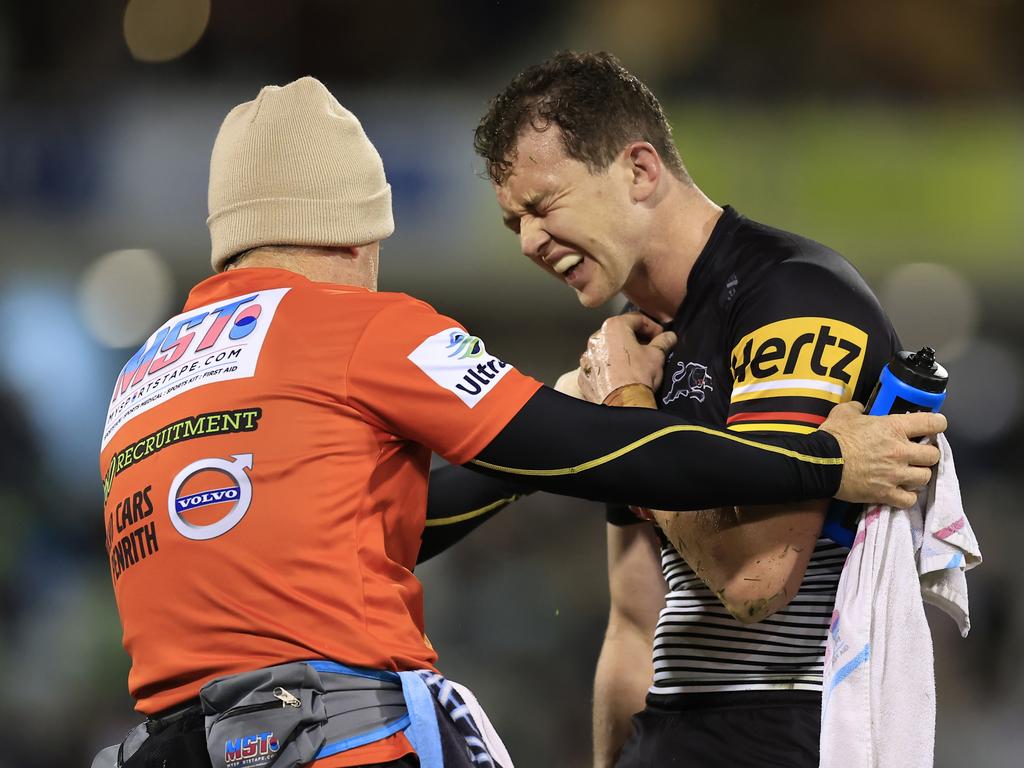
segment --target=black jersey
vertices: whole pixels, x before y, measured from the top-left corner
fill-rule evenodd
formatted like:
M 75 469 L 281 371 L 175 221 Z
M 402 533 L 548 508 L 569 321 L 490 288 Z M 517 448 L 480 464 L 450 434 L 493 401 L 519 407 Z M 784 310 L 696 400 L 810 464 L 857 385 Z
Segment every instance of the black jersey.
M 685 418 L 741 432 L 812 432 L 835 404 L 855 399 L 865 403 L 883 367 L 898 347 L 898 340 L 879 303 L 857 271 L 837 253 L 813 241 L 751 221 L 727 206 L 689 275 L 685 300 L 668 328 L 676 332 L 679 341 L 666 359 L 663 382 L 657 396 L 659 408 Z M 691 692 L 782 689 L 820 690 L 825 639 L 846 551 L 826 539 L 819 539 L 799 591 L 790 604 L 761 623 L 745 625 L 734 619 L 670 544 L 663 539 L 662 564 L 669 591 L 658 624 L 654 646 L 654 695 Z M 609 509 L 609 522 L 620 524 L 638 520 L 623 510 Z

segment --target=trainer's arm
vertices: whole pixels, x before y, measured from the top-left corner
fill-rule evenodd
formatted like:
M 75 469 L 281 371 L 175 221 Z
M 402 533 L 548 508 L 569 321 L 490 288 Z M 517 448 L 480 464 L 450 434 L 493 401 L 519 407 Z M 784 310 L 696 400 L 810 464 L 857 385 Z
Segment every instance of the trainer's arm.
M 610 603 L 609 620 L 595 674 L 593 712 L 593 744 L 595 768 L 610 768 L 614 765 L 629 734 L 631 716 L 644 708 L 645 697 L 653 679 L 652 644 L 660 610 L 664 603 L 665 583 L 661 572 L 658 541 L 650 524 L 619 526 L 608 524 L 608 560 Z
M 529 488 L 505 479 L 486 476 L 457 465 L 448 465 L 431 471 L 428 492 L 426 522 L 421 538 L 421 545 L 416 564 L 428 560 L 456 543 L 514 501 L 531 492 Z
M 843 462 L 837 440 L 824 431 L 803 435 L 759 436 L 756 440 L 680 420 L 658 412 L 635 408 L 608 408 L 580 401 L 543 386 L 468 466 L 479 471 L 525 484 L 535 489 L 596 500 L 636 504 L 665 510 L 688 510 L 761 501 L 774 503 L 835 496 L 841 480 Z
M 462 466 L 448 465 L 431 470 L 429 485 L 425 527 L 421 536 L 421 546 L 416 564 L 430 559 L 455 544 L 517 499 L 532 493 L 532 489 L 519 483 L 474 472 Z M 558 391 L 582 398 L 577 388 L 577 372 L 573 370 L 559 378 L 554 388 Z

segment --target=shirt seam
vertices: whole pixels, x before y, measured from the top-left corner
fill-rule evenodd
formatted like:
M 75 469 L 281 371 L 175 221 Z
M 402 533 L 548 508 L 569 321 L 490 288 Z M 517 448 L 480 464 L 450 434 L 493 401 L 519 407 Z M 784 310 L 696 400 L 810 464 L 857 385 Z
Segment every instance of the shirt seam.
M 364 326 L 352 348 L 352 352 L 345 364 L 345 369 L 342 377 L 344 392 L 343 398 L 344 402 L 354 409 L 360 416 L 371 421 L 374 426 L 387 433 L 393 435 L 390 429 L 375 416 L 357 405 L 353 400 L 350 383 L 351 379 L 350 371 L 355 358 L 359 352 L 362 343 L 372 325 L 384 314 L 399 306 L 398 302 L 394 302 L 375 312 Z

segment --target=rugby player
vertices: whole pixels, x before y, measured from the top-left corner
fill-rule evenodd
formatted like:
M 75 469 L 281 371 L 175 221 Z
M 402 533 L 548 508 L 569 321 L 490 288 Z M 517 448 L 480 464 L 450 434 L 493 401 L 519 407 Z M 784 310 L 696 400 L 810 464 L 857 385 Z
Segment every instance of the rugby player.
M 125 768 L 209 764 L 237 767 L 313 761 L 322 768 L 377 765 L 501 765 L 435 668 L 436 656 L 424 632 L 421 586 L 413 575 L 424 531 L 430 454 L 435 450 L 453 465 L 444 477 L 474 473 L 489 490 L 512 481 L 554 492 L 666 509 L 840 496 L 853 501 L 893 501 L 926 481 L 938 451 L 906 439 L 945 427 L 942 417 L 920 415 L 875 420 L 841 408 L 814 433 L 750 439 L 643 409 L 609 409 L 564 397 L 494 356 L 458 323 L 408 295 L 376 291 L 380 241 L 393 233 L 390 193 L 380 158 L 355 117 L 312 77 L 267 89 L 227 114 L 212 151 L 209 197 L 213 276 L 193 287 L 182 312 L 160 326 L 117 376 L 100 447 L 106 543 L 125 646 L 132 662 L 128 688 L 148 722 L 119 751 Z M 475 488 L 467 482 L 436 504 L 474 504 Z M 666 332 L 636 351 L 659 360 L 674 336 Z M 281 731 L 265 724 L 292 716 L 300 722 Z M 455 484 L 439 480 L 439 494 Z
M 900 344 L 880 305 L 855 269 L 837 253 L 813 241 L 751 221 L 732 208 L 715 205 L 692 181 L 675 146 L 662 108 L 650 90 L 610 55 L 565 52 L 524 71 L 493 99 L 476 132 L 476 150 L 485 159 L 506 226 L 518 236 L 523 254 L 572 289 L 583 306 L 597 307 L 623 292 L 638 313 L 614 318 L 592 337 L 581 361 L 578 386 L 597 403 L 623 385 L 661 380 L 657 394 L 641 392 L 629 402 L 745 435 L 812 434 L 836 403 L 867 399 L 878 374 Z M 796 503 L 714 507 L 687 516 L 653 512 L 656 526 L 624 507 L 609 508 L 608 545 L 611 612 L 595 681 L 593 722 L 595 766 L 783 766 L 799 768 L 817 766 L 822 664 L 826 636 L 846 550 L 820 536 L 827 498 Z M 639 342 L 673 330 L 677 339 L 663 362 L 637 353 Z M 575 371 L 560 388 L 573 389 Z

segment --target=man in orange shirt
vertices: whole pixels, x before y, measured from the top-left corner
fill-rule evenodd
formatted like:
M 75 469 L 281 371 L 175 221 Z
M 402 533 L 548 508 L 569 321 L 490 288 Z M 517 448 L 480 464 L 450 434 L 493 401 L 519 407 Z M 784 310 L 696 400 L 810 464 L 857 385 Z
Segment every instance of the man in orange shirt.
M 556 492 L 667 509 L 839 495 L 853 501 L 887 501 L 926 482 L 938 451 L 906 439 L 945 428 L 943 417 L 927 414 L 879 420 L 839 409 L 816 433 L 749 440 L 639 409 L 606 409 L 559 395 L 491 354 L 458 323 L 405 294 L 376 292 L 379 242 L 393 232 L 389 191 L 379 157 L 357 121 L 316 79 L 304 78 L 283 88 L 269 87 L 227 115 L 212 152 L 209 205 L 214 275 L 193 288 L 183 311 L 156 331 L 122 369 L 114 386 L 100 447 L 106 543 L 126 649 L 133 661 L 128 686 L 147 722 L 120 746 L 120 765 L 210 765 L 238 768 L 315 763 L 322 768 L 377 765 L 511 766 L 472 699 L 437 675 L 434 652 L 424 632 L 421 587 L 413 573 L 423 535 L 431 451 L 496 478 Z M 666 333 L 633 353 L 657 358 L 675 339 Z M 743 486 L 737 486 L 734 467 L 743 466 Z

